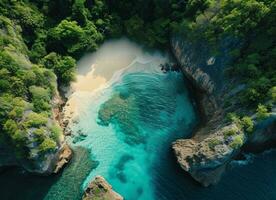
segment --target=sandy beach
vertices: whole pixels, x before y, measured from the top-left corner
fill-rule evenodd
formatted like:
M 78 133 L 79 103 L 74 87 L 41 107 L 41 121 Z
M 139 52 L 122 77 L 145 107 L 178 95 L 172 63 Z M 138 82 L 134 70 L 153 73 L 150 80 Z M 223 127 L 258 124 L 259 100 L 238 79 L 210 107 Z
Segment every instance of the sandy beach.
M 137 55 L 142 54 L 140 48 L 133 45 L 130 45 L 128 39 L 121 39 L 114 41 L 108 41 L 103 44 L 96 52 L 87 54 L 80 59 L 77 63 L 76 81 L 72 82 L 66 96 L 68 100 L 63 110 L 65 119 L 70 119 L 75 118 L 78 114 L 81 102 L 79 102 L 77 96 L 82 95 L 90 95 L 94 92 L 104 87 L 112 77 L 116 71 L 120 70 L 127 67 L 129 65 L 136 59 Z

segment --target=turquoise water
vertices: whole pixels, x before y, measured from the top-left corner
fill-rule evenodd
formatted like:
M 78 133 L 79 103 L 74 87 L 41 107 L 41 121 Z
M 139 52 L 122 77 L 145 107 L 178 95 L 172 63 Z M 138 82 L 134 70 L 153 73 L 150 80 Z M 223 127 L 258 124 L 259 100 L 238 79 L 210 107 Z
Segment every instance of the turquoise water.
M 82 109 L 79 116 L 79 123 L 73 127 L 75 133 L 82 132 L 82 135 L 87 135 L 83 141 L 74 144 L 80 146 L 90 149 L 92 159 L 97 160 L 99 164 L 96 169 L 92 170 L 90 174 L 84 182 L 84 187 L 95 175 L 100 175 L 106 178 L 116 191 L 123 195 L 127 199 L 132 199 L 151 200 L 155 199 L 155 184 L 153 180 L 155 172 L 155 166 L 163 155 L 171 151 L 171 142 L 178 138 L 189 136 L 196 122 L 195 112 L 192 104 L 187 92 L 186 84 L 181 73 L 171 72 L 166 74 L 161 71 L 159 65 L 160 60 L 158 56 L 143 62 L 138 61 L 141 57 L 115 76 L 116 78 L 112 79 L 108 87 L 87 97 L 80 96 L 86 104 Z M 104 119 L 101 118 L 105 115 L 109 116 Z
M 71 163 L 59 175 L 47 177 L 34 176 L 18 169 L 11 169 L 0 174 L 0 200 L 77 200 L 81 199 L 83 189 L 94 176 L 101 175 L 105 177 L 117 192 L 123 195 L 126 200 L 228 200 L 236 199 L 241 200 L 276 200 L 276 151 L 253 156 L 250 161 L 233 163 L 218 185 L 204 189 L 179 167 L 171 149 L 171 143 L 178 138 L 189 137 L 198 121 L 192 99 L 188 96 L 187 83 L 181 73 L 174 72 L 164 73 L 160 71 L 159 64 L 167 61 L 167 57 L 157 52 L 152 54 L 131 52 L 133 60 L 122 69 L 116 69 L 103 88 L 90 92 L 78 92 L 74 94 L 81 106 L 79 110 L 79 123 L 72 125 L 74 137 L 69 138 L 74 148 L 74 157 Z M 120 48 L 115 45 L 118 54 Z

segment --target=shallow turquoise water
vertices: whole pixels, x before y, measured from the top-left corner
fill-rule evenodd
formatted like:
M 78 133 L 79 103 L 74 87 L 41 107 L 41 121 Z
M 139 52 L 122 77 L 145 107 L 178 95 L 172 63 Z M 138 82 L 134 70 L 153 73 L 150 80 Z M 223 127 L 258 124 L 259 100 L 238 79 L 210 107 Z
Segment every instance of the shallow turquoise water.
M 137 61 L 132 64 L 125 70 L 118 75 L 116 79 L 111 82 L 110 86 L 91 96 L 85 100 L 87 106 L 84 108 L 79 117 L 79 123 L 73 127 L 76 134 L 80 129 L 84 135 L 88 135 L 85 139 L 75 144 L 89 149 L 91 149 L 91 157 L 99 162 L 98 167 L 92 171 L 86 180 L 84 186 L 96 175 L 102 175 L 108 180 L 115 190 L 121 194 L 127 199 L 132 199 L 151 200 L 155 199 L 155 184 L 153 180 L 155 172 L 155 166 L 159 161 L 160 155 L 165 154 L 170 151 L 171 142 L 178 138 L 189 136 L 196 122 L 195 112 L 192 104 L 189 98 L 182 73 L 171 72 L 166 74 L 161 71 L 157 61 L 153 59 L 144 63 Z M 104 108 L 107 113 L 112 109 L 116 109 L 105 126 L 99 118 L 99 111 Z

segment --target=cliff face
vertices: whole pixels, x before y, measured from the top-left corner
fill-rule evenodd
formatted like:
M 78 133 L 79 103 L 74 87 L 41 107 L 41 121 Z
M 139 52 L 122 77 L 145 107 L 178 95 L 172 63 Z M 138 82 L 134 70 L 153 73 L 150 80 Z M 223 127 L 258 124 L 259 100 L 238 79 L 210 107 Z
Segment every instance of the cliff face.
M 0 40 L 6 42 L 0 42 L 1 78 L 0 107 L 0 130 L 2 134 L 0 134 L 0 167 L 11 166 L 20 166 L 30 172 L 45 174 L 55 172 L 65 163 L 70 159 L 72 153 L 68 146 L 65 142 L 60 125 L 60 108 L 63 103 L 57 90 L 57 77 L 51 70 L 31 62 L 29 55 L 30 53 L 21 35 L 22 31 L 21 27 L 14 21 L 4 16 L 0 16 Z M 3 89 L 2 85 L 6 86 Z
M 182 70 L 193 86 L 198 105 L 200 112 L 203 116 L 203 123 L 190 139 L 181 139 L 174 142 L 172 146 L 178 162 L 183 169 L 192 175 L 193 178 L 205 186 L 217 183 L 220 179 L 228 164 L 240 153 L 242 149 L 252 150 L 256 146 L 260 146 L 268 141 L 275 144 L 275 136 L 276 138 L 275 127 L 276 122 L 275 115 L 272 113 L 269 119 L 260 122 L 254 121 L 256 129 L 250 138 L 236 124 L 225 121 L 225 113 L 230 111 L 233 112 L 240 110 L 241 108 L 234 106 L 234 97 L 232 104 L 227 103 L 227 99 L 230 99 L 246 87 L 236 80 L 226 77 L 224 72 L 228 69 L 228 64 L 231 63 L 230 51 L 239 45 L 238 41 L 225 40 L 219 47 L 220 53 L 217 55 L 212 54 L 208 46 L 201 42 L 187 42 L 182 37 L 174 36 L 171 41 L 172 51 Z

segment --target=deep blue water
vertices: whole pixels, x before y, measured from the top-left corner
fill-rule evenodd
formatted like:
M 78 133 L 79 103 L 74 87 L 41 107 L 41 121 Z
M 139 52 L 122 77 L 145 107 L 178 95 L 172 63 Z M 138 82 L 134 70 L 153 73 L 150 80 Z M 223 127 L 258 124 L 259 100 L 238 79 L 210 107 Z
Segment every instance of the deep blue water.
M 156 182 L 156 188 L 155 192 L 158 199 L 181 200 L 234 200 L 276 200 L 276 171 L 276 151 L 258 155 L 249 164 L 238 166 L 228 170 L 218 185 L 207 188 L 202 187 L 194 181 L 175 164 L 175 160 L 171 153 L 168 150 L 168 157 L 164 160 L 159 162 L 156 166 L 156 171 L 153 175 Z M 56 198 L 49 198 L 55 200 L 64 199 L 77 199 L 82 196 L 78 193 L 80 186 L 76 181 L 73 174 L 69 175 L 65 181 L 62 177 L 43 177 L 31 176 L 16 169 L 12 169 L 1 174 L 0 179 L 0 197 L 4 200 L 39 200 L 44 198 L 51 189 L 51 186 L 55 185 L 58 180 L 64 182 L 64 186 L 61 189 L 62 195 L 59 195 L 58 192 L 54 191 L 60 197 Z M 64 170 L 63 174 L 67 174 L 67 171 L 72 171 L 69 166 Z M 84 169 L 78 168 L 80 171 Z M 89 172 L 89 170 L 85 170 L 84 171 Z
M 179 167 L 171 149 L 171 143 L 179 138 L 189 137 L 193 129 L 198 122 L 193 102 L 188 94 L 187 83 L 182 74 L 174 72 L 164 74 L 159 67 L 160 61 L 165 63 L 166 59 L 160 59 L 160 55 L 148 56 L 139 55 L 139 57 L 124 70 L 117 73 L 115 78 L 110 81 L 107 87 L 92 94 L 75 94 L 84 105 L 79 115 L 79 123 L 72 127 L 75 138 L 72 138 L 75 155 L 70 165 L 65 168 L 61 174 L 49 177 L 38 177 L 25 173 L 21 170 L 15 169 L 3 172 L 0 176 L 0 199 L 6 200 L 76 200 L 81 199 L 83 189 L 92 178 L 97 175 L 102 175 L 111 183 L 114 189 L 124 196 L 126 200 L 230 200 L 234 199 L 243 200 L 276 200 L 276 151 L 252 157 L 252 161 L 245 164 L 234 164 L 227 171 L 218 185 L 207 188 L 203 188 Z M 80 131 L 86 136 L 80 140 L 76 140 L 77 136 Z

